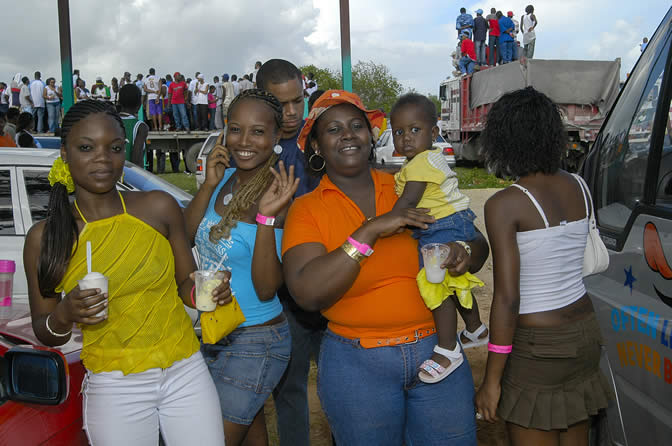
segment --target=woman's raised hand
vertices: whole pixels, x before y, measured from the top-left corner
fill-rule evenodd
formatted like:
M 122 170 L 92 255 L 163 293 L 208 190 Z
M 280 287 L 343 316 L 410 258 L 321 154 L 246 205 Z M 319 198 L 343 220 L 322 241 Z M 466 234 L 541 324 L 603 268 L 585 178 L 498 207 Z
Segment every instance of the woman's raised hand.
M 290 203 L 299 185 L 300 179 L 294 177 L 294 166 L 289 166 L 289 172 L 286 171 L 283 161 L 279 161 L 277 170 L 271 167 L 270 169 L 274 177 L 273 182 L 260 199 L 259 204 L 259 213 L 265 216 L 275 217 L 283 211 Z
M 100 293 L 101 289 L 92 289 L 80 290 L 79 286 L 76 286 L 62 299 L 52 317 L 57 319 L 63 326 L 77 323 L 87 325 L 94 325 L 106 320 L 105 316 L 98 317 L 96 316 L 102 309 L 108 305 L 108 294 Z
M 224 132 L 222 131 L 217 139 L 215 146 L 208 155 L 206 162 L 206 173 L 205 184 L 215 187 L 217 186 L 223 177 L 226 168 L 230 167 L 230 152 L 224 145 Z

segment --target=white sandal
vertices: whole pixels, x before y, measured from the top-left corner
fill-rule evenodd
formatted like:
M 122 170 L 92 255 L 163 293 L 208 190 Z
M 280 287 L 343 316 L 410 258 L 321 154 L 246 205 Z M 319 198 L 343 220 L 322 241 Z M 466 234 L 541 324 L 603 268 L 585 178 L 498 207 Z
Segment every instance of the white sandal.
M 433 350 L 437 353 L 449 359 L 451 362 L 450 366 L 446 368 L 430 359 L 424 361 L 420 367 L 420 370 L 432 375 L 428 377 L 420 372 L 418 373 L 418 377 L 422 382 L 430 384 L 436 383 L 444 379 L 460 366 L 464 360 L 459 343 L 456 343 L 455 349 L 449 350 L 436 345 Z
M 466 328 L 458 333 L 458 338 L 462 344 L 463 349 L 473 348 L 479 346 L 486 345 L 489 341 L 489 335 L 484 338 L 479 338 L 480 335 L 487 329 L 486 325 L 482 323 L 480 327 L 474 332 L 469 332 Z M 462 343 L 462 335 L 467 338 L 471 342 Z

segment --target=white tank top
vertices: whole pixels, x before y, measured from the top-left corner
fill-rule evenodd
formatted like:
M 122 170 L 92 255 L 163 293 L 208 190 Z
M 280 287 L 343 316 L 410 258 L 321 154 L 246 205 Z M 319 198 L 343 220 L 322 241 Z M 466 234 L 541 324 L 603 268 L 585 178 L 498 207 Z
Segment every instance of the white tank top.
M 535 30 L 528 31 L 530 27 L 534 26 L 536 25 L 536 21 L 532 19 L 532 14 L 525 14 L 522 18 L 521 28 L 523 32 L 524 44 L 528 43 L 536 38 Z
M 587 216 L 580 220 L 569 222 L 562 221 L 560 225 L 551 227 L 540 205 L 528 190 L 517 184 L 512 185 L 525 193 L 536 207 L 544 222 L 545 228 L 516 233 L 520 257 L 520 314 L 527 314 L 553 310 L 567 306 L 579 299 L 586 293 L 582 272 L 585 250 L 589 227 L 588 217 L 589 213 L 585 191 L 578 178 L 574 175 L 583 193 Z

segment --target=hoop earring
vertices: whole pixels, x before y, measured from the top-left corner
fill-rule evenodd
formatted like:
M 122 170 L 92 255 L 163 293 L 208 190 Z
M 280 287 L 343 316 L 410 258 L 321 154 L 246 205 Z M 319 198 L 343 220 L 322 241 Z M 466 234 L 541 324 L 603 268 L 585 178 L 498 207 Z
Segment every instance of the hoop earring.
M 314 172 L 318 172 L 322 171 L 325 167 L 326 166 L 326 162 L 324 158 L 320 155 L 317 153 L 313 153 L 309 158 L 308 162 L 309 166 Z M 319 169 L 318 167 L 317 169 L 313 167 L 313 161 L 314 157 L 318 157 L 322 159 L 322 165 Z

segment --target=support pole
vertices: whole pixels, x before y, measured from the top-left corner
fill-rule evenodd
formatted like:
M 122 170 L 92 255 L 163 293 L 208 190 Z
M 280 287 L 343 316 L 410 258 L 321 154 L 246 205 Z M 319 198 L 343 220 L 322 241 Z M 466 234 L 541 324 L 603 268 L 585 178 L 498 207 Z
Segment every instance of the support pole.
M 62 76 L 62 84 L 63 106 L 65 112 L 67 112 L 74 102 L 74 89 L 72 83 L 73 69 L 72 60 L 70 24 L 69 9 L 69 0 L 58 0 L 59 37 L 60 43 L 61 68 Z
M 351 56 L 350 33 L 349 4 L 349 0 L 340 0 L 340 21 L 341 43 L 342 71 L 342 79 L 343 89 L 352 93 L 352 69 Z

